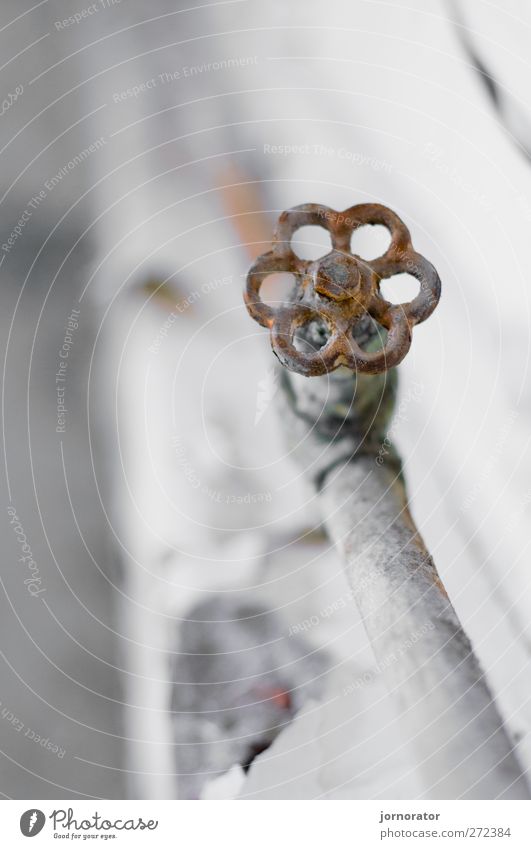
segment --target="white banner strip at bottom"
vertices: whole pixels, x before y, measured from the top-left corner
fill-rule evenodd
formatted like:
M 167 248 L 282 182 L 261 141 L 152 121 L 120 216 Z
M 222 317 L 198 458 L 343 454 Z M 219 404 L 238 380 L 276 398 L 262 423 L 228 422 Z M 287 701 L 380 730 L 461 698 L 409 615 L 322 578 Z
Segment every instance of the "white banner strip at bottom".
M 267 849 L 301 846 L 310 849 L 336 846 L 358 848 L 405 846 L 409 848 L 474 846 L 504 847 L 511 849 L 528 849 L 531 845 L 531 803 L 515 801 L 321 801 L 235 801 L 69 800 L 7 800 L 0 803 L 0 829 L 2 847 L 27 846 L 28 838 L 36 837 L 35 847 L 76 843 L 93 845 L 97 842 L 118 847 L 195 847 L 199 849 L 226 846 L 232 849 Z

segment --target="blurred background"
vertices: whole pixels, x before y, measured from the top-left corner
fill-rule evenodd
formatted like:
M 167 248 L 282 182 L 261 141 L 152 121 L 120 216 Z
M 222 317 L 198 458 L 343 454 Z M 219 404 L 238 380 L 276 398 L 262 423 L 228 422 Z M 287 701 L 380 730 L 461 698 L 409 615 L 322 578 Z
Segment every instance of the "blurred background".
M 233 0 L 190 6 L 174 2 L 5 0 L 2 6 L 0 317 L 2 350 L 3 540 L 0 693 L 1 794 L 9 798 L 415 798 L 422 794 L 410 755 L 396 734 L 395 718 L 336 555 L 323 535 L 313 493 L 288 449 L 274 403 L 280 387 L 266 333 L 250 320 L 240 298 L 247 267 L 268 246 L 278 213 L 298 203 L 319 202 L 340 210 L 361 202 L 384 203 L 396 211 L 411 230 L 415 247 L 435 265 L 444 284 L 441 304 L 429 322 L 416 329 L 411 353 L 400 369 L 400 397 L 389 435 L 402 453 L 413 512 L 486 673 L 524 766 L 531 763 L 529 515 L 529 228 L 531 220 L 530 9 L 524 1 L 310 0 L 302 5 Z M 309 227 L 296 235 L 299 255 L 310 258 L 326 252 L 327 232 Z M 355 234 L 354 250 L 369 259 L 384 252 L 387 235 L 374 228 Z M 400 301 L 412 298 L 416 284 L 407 277 L 388 283 Z

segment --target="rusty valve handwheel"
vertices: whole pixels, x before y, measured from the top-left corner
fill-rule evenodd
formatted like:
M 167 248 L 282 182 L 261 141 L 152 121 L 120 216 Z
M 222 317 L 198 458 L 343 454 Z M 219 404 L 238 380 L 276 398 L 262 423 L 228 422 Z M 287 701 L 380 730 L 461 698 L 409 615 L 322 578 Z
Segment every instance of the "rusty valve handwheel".
M 248 273 L 245 300 L 250 315 L 261 325 L 270 328 L 272 349 L 283 365 L 305 376 L 315 376 L 330 372 L 342 365 L 355 371 L 373 374 L 383 372 L 400 363 L 410 349 L 412 327 L 426 319 L 435 309 L 440 297 L 440 278 L 431 263 L 414 251 L 408 229 L 393 211 L 379 204 L 360 204 L 340 213 L 320 204 L 304 204 L 283 212 L 278 220 L 271 251 L 258 257 Z M 330 232 L 333 250 L 315 261 L 301 260 L 291 249 L 291 237 L 296 230 L 306 225 L 320 225 Z M 350 242 L 353 231 L 366 224 L 386 226 L 392 236 L 386 253 L 370 262 L 350 252 Z M 260 299 L 260 289 L 266 276 L 284 272 L 295 274 L 296 283 L 290 302 L 273 309 Z M 380 280 L 402 272 L 413 275 L 420 283 L 419 293 L 411 302 L 395 304 L 386 301 L 380 292 Z M 356 340 L 356 325 L 368 315 L 386 330 L 387 338 L 383 348 L 370 352 L 362 349 Z M 306 352 L 295 347 L 295 335 L 314 322 L 326 327 L 328 339 L 319 350 Z

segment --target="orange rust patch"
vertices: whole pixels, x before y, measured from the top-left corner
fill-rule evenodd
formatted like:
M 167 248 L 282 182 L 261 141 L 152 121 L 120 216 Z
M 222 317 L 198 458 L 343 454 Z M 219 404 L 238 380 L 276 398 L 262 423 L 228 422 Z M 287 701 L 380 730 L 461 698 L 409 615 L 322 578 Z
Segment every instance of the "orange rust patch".
M 264 249 L 270 239 L 271 223 L 263 210 L 263 204 L 258 183 L 253 181 L 242 171 L 233 165 L 226 168 L 221 174 L 220 191 L 223 204 L 225 211 L 237 233 L 240 241 L 246 249 L 250 259 L 254 260 Z

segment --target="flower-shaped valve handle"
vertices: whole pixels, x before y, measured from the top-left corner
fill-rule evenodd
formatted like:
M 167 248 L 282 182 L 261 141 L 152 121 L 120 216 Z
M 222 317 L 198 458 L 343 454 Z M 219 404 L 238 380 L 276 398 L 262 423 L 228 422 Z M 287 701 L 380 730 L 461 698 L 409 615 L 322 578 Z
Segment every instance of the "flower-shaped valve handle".
M 431 263 L 414 251 L 408 229 L 398 216 L 387 207 L 377 204 L 359 204 L 340 213 L 320 204 L 304 204 L 283 212 L 278 220 L 271 251 L 258 257 L 248 273 L 244 302 L 250 314 L 260 325 L 270 328 L 272 349 L 283 365 L 305 376 L 318 376 L 344 365 L 354 371 L 374 374 L 383 372 L 399 364 L 410 349 L 412 327 L 427 318 L 435 308 L 440 298 L 440 278 Z M 319 225 L 329 231 L 333 250 L 315 261 L 302 260 L 292 251 L 291 238 L 296 230 L 307 225 Z M 384 226 L 390 231 L 391 241 L 386 253 L 376 259 L 368 261 L 351 252 L 350 243 L 353 231 L 367 224 Z M 284 272 L 294 274 L 296 282 L 290 301 L 274 308 L 260 300 L 260 289 L 266 276 Z M 419 292 L 411 302 L 394 304 L 384 299 L 380 291 L 380 280 L 405 272 L 419 280 Z M 356 338 L 357 330 L 368 315 L 381 338 L 386 337 L 382 347 L 375 351 L 363 350 Z M 317 350 L 306 350 L 296 347 L 297 339 L 313 324 L 325 332 L 325 343 Z

